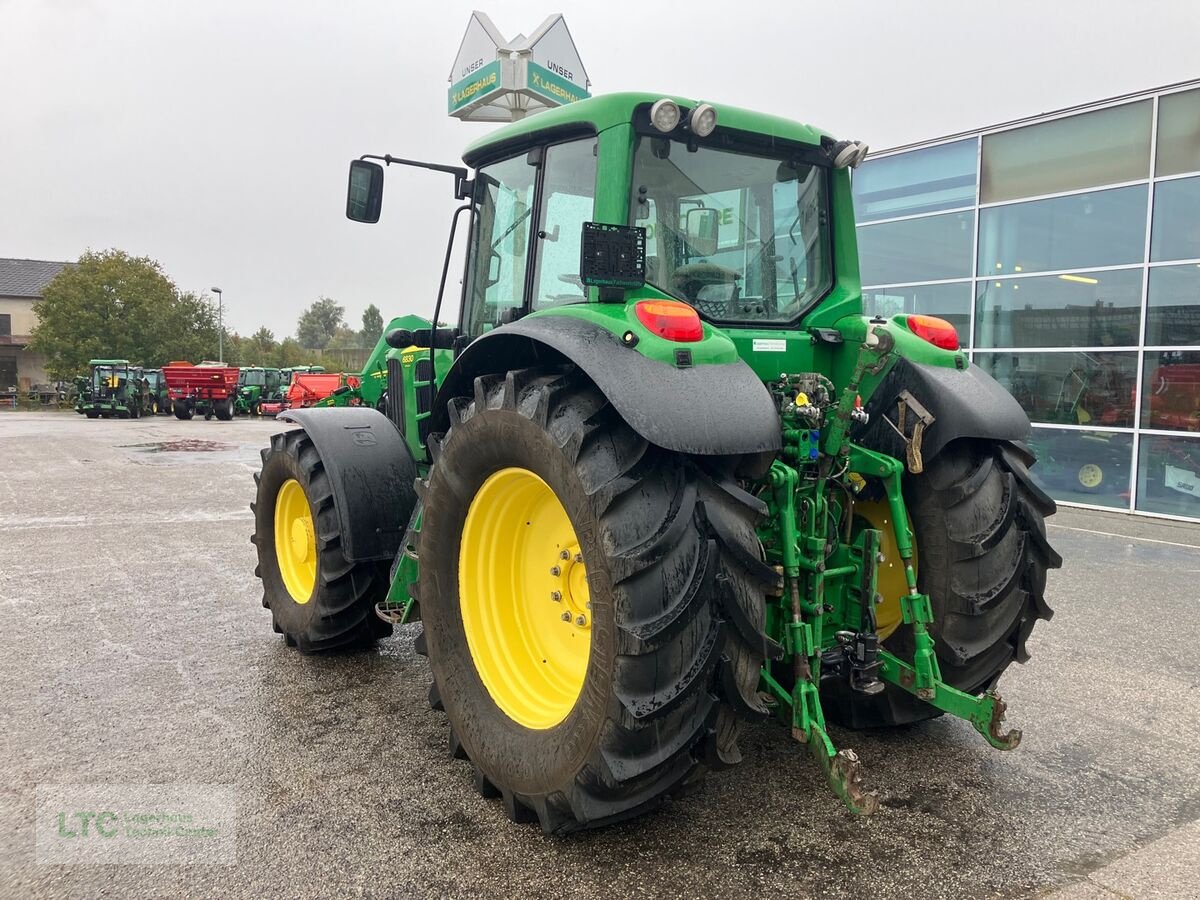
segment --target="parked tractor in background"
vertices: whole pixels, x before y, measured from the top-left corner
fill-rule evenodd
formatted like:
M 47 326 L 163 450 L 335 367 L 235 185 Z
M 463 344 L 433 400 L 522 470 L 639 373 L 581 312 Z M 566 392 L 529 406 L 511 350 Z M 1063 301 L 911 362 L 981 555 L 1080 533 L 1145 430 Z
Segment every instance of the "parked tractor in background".
M 856 729 L 907 725 L 947 713 L 965 720 L 996 749 L 1017 747 L 995 684 L 1050 609 L 1045 600 L 1046 572 L 1060 564 L 1043 525 L 1056 504 L 1030 479 L 1029 422 L 1019 404 L 961 350 L 952 324 L 923 315 L 863 316 L 849 172 L 867 148 L 778 117 L 671 97 L 621 93 L 568 104 L 493 131 L 467 148 L 464 168 L 371 155 L 351 163 L 347 216 L 365 223 L 380 217 L 384 162 L 452 173 L 458 200 L 431 322 L 438 322 L 458 223 L 467 218 L 466 271 L 456 327 L 397 328 L 388 332 L 388 417 L 367 406 L 286 411 L 281 418 L 300 426 L 274 436 L 265 450 L 253 510 L 263 604 L 288 645 L 310 653 L 366 646 L 404 622 L 422 621 L 416 648 L 432 669 L 431 705 L 448 719 L 450 754 L 469 761 L 480 793 L 501 799 L 507 816 L 559 833 L 630 819 L 693 787 L 705 773 L 739 763 L 739 722 L 776 716 L 809 749 L 834 791 L 855 813 L 873 812 L 879 799 L 862 785 L 857 755 L 835 746 L 827 721 Z
M 172 405 L 166 383 L 161 369 L 144 369 L 143 374 L 146 381 L 148 394 L 147 413 L 155 415 L 169 415 L 172 411 Z
M 196 365 L 185 362 L 173 362 L 162 369 L 175 417 L 181 420 L 189 420 L 199 413 L 207 420 L 214 417 L 226 421 L 233 419 L 234 401 L 238 383 L 239 369 L 208 361 Z
M 287 409 L 311 407 L 346 384 L 346 376 L 341 373 L 328 373 L 321 369 L 316 372 L 317 367 L 312 367 L 307 370 L 299 369 L 293 370 L 290 381 L 280 400 L 261 404 L 263 415 L 275 415 Z
M 257 416 L 261 415 L 261 405 L 264 400 L 277 396 L 281 388 L 281 372 L 278 368 L 253 366 L 240 368 L 239 382 L 234 409 L 235 415 L 244 415 Z
M 148 409 L 149 395 L 142 369 L 122 359 L 94 359 L 89 361 L 90 375 L 84 382 L 77 381 L 79 390 L 75 407 L 76 411 L 90 419 L 101 418 L 138 418 Z
M 294 376 L 298 374 L 318 374 L 326 372 L 323 366 L 297 366 L 293 367 L 280 369 L 280 383 L 277 389 L 264 394 L 260 404 L 260 414 L 266 416 L 273 416 L 286 408 L 286 397 Z

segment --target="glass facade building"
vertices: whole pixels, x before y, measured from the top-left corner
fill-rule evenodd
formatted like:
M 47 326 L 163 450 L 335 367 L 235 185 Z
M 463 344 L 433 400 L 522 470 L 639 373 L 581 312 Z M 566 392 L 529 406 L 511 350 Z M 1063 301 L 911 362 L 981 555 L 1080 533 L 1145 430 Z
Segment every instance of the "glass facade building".
M 1032 474 L 1052 496 L 1064 503 L 1200 521 L 1200 81 L 1153 90 L 872 155 L 853 175 L 864 301 L 868 314 L 932 314 L 953 322 L 974 363 L 986 369 L 1018 399 L 1035 425 L 1030 444 L 1040 458 Z

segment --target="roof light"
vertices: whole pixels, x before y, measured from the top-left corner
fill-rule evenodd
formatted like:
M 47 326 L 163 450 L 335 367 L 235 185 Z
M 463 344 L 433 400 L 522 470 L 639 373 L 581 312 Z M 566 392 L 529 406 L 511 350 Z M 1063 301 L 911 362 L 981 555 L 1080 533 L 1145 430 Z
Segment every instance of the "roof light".
M 907 320 L 908 329 L 914 334 L 942 349 L 954 351 L 959 349 L 959 341 L 957 332 L 953 325 L 942 318 L 925 315 L 908 315 Z
M 703 337 L 703 328 L 700 318 L 693 307 L 680 301 L 670 300 L 646 300 L 635 303 L 635 310 L 638 320 L 648 329 L 659 336 L 671 341 L 682 342 L 700 341 Z
M 650 117 L 652 125 L 662 133 L 670 133 L 678 126 L 681 116 L 678 105 L 672 100 L 668 98 L 662 98 L 654 103 L 650 110 Z
M 692 110 L 688 119 L 688 125 L 690 130 L 699 137 L 707 137 L 714 131 L 717 123 L 717 113 L 711 105 L 706 103 L 701 103 Z
M 1091 285 L 1099 284 L 1099 279 L 1077 275 L 1064 274 L 1057 276 L 1062 280 Z

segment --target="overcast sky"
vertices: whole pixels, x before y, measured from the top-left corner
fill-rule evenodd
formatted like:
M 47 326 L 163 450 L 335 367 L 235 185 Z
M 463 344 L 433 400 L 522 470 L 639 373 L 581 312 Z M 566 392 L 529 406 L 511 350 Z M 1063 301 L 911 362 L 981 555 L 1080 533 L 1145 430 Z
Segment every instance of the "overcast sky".
M 321 294 L 341 301 L 353 326 L 371 301 L 388 315 L 431 311 L 452 208 L 450 177 L 399 168 L 389 171 L 382 223 L 372 227 L 344 219 L 346 162 L 367 151 L 455 163 L 466 143 L 496 126 L 462 123 L 446 115 L 447 76 L 474 4 L 307 0 L 0 0 L 0 256 L 74 260 L 85 248 L 117 248 L 158 259 L 182 290 L 225 289 L 227 327 L 245 333 L 267 324 L 278 337 L 294 332 L 299 311 Z M 532 32 L 549 13 L 564 12 L 596 93 L 631 89 L 669 92 L 768 111 L 806 121 L 879 149 L 1200 76 L 1200 3 L 1097 0 L 813 3 L 693 0 L 686 3 L 494 0 L 480 5 L 506 37 Z

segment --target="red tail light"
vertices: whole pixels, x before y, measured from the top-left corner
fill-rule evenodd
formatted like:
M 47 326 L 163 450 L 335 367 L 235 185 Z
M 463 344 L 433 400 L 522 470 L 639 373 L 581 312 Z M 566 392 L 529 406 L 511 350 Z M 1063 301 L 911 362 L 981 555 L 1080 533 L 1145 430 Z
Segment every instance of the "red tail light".
M 947 350 L 954 351 L 959 349 L 959 340 L 955 327 L 946 320 L 936 317 L 924 315 L 908 315 L 907 324 L 910 331 L 920 337 L 938 347 Z
M 703 337 L 703 327 L 697 312 L 688 304 L 673 300 L 648 300 L 636 302 L 635 309 L 638 320 L 647 328 L 659 336 L 671 341 L 682 342 L 700 341 Z

